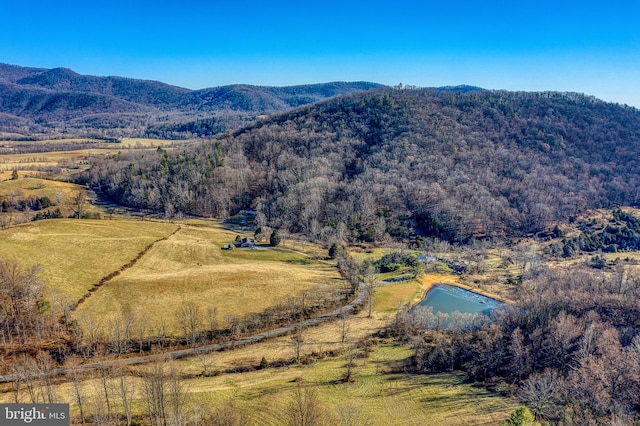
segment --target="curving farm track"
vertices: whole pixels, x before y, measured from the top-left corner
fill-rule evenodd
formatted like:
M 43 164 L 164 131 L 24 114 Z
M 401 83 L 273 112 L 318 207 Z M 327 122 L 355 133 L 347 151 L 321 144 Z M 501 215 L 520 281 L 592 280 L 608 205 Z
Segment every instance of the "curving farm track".
M 149 355 L 99 363 L 95 363 L 78 366 L 71 368 L 56 368 L 45 374 L 51 376 L 67 374 L 72 371 L 86 371 L 109 367 L 125 365 L 134 365 L 146 363 L 163 359 L 177 359 L 195 355 L 217 351 L 255 343 L 271 338 L 281 336 L 290 333 L 299 327 L 303 327 L 314 326 L 326 321 L 333 319 L 343 314 L 351 311 L 357 306 L 363 302 L 365 294 L 364 285 L 361 281 L 359 285 L 358 295 L 352 302 L 329 313 L 316 317 L 264 332 L 230 341 L 222 343 L 204 345 L 198 347 L 167 352 L 157 355 Z M 21 379 L 21 375 L 17 374 L 0 376 L 0 382 L 10 382 Z

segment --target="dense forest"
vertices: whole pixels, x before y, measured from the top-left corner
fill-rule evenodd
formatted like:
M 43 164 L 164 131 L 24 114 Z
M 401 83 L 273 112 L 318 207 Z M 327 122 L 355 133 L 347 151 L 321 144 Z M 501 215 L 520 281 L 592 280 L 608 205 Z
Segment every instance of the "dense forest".
M 539 233 L 557 222 L 571 220 L 587 209 L 637 204 L 640 196 L 640 112 L 634 108 L 607 103 L 578 93 L 535 93 L 471 90 L 467 91 L 387 88 L 340 97 L 268 118 L 240 130 L 179 151 L 168 151 L 122 153 L 109 159 L 95 159 L 87 180 L 91 185 L 119 203 L 158 210 L 170 215 L 180 212 L 205 216 L 227 217 L 245 209 L 256 209 L 259 224 L 306 236 L 311 240 L 355 242 L 359 241 L 414 240 L 420 236 L 431 236 L 453 241 L 486 236 L 515 236 Z

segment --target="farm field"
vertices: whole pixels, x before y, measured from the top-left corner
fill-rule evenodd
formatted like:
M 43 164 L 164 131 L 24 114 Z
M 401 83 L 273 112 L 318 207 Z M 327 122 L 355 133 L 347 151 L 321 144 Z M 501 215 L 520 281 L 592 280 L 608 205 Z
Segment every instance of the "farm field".
M 249 424 L 262 425 L 282 425 L 297 388 L 310 389 L 317 397 L 326 425 L 340 424 L 348 418 L 355 424 L 380 425 L 421 425 L 425 424 L 458 425 L 478 425 L 497 424 L 507 418 L 517 405 L 515 401 L 464 382 L 463 377 L 455 374 L 415 375 L 393 371 L 411 354 L 408 348 L 387 342 L 383 342 L 374 346 L 368 357 L 357 359 L 353 371 L 353 383 L 342 383 L 346 361 L 343 356 L 322 359 L 309 366 L 272 367 L 241 373 L 232 373 L 206 377 L 185 378 L 183 383 L 187 392 L 185 410 L 195 413 L 203 407 L 216 408 L 232 402 L 236 410 L 245 413 Z M 136 406 L 141 410 L 144 406 L 144 402 L 138 399 Z
M 108 149 L 83 149 L 63 151 L 54 151 L 38 153 L 27 153 L 3 154 L 0 160 L 0 171 L 5 172 L 16 169 L 29 175 L 37 173 L 41 169 L 49 167 L 68 167 L 75 166 L 88 156 L 98 153 L 104 154 L 117 153 L 118 148 L 112 148 Z
M 46 284 L 48 295 L 64 303 L 75 303 L 96 283 L 103 277 L 115 271 L 133 259 L 137 254 L 154 241 L 166 237 L 176 230 L 177 226 L 169 223 L 120 219 L 116 220 L 89 220 L 56 219 L 31 222 L 0 231 L 0 258 L 4 260 L 14 260 L 26 265 L 39 264 L 42 268 L 42 278 Z
M 132 397 L 134 418 L 146 415 L 146 397 L 144 391 L 144 375 L 160 366 L 166 372 L 173 371 L 180 379 L 184 414 L 191 418 L 206 417 L 221 407 L 231 407 L 237 413 L 242 413 L 249 425 L 279 425 L 283 423 L 298 386 L 316 395 L 326 425 L 333 425 L 350 418 L 356 424 L 381 425 L 419 425 L 423 424 L 474 425 L 497 424 L 508 417 L 518 404 L 515 400 L 466 383 L 460 374 L 419 375 L 403 373 L 402 365 L 412 352 L 408 347 L 371 336 L 393 320 L 393 315 L 377 312 L 382 307 L 376 304 L 371 319 L 363 312 L 347 318 L 348 331 L 342 343 L 342 324 L 340 319 L 303 330 L 302 358 L 307 360 L 300 365 L 290 361 L 294 353 L 291 336 L 285 336 L 248 346 L 152 365 L 137 366 L 126 371 L 123 379 Z M 121 372 L 113 371 L 105 378 L 96 379 L 88 377 L 79 381 L 77 386 L 84 401 L 85 412 L 98 413 L 105 409 L 102 402 L 105 383 L 111 391 L 115 410 L 122 411 L 117 394 Z M 362 342 L 368 342 L 369 356 L 357 355 L 354 360 L 353 382 L 342 383 L 349 353 L 362 354 Z M 57 385 L 52 392 L 62 400 L 74 402 L 77 395 L 75 385 L 69 382 Z M 9 402 L 14 395 L 6 386 L 0 400 Z M 271 365 L 286 365 L 264 368 L 259 368 L 262 357 Z M 79 415 L 76 402 L 70 404 L 75 418 Z
M 261 312 L 276 304 L 286 302 L 287 298 L 299 297 L 305 292 L 310 301 L 317 292 L 329 292 L 342 289 L 345 285 L 333 263 L 312 260 L 302 253 L 272 248 L 221 250 L 222 246 L 234 240 L 238 234 L 221 228 L 217 223 L 206 226 L 183 225 L 179 231 L 166 240 L 158 242 L 132 267 L 110 281 L 79 306 L 73 317 L 83 323 L 89 316 L 97 318 L 105 325 L 126 314 L 145 319 L 150 324 L 158 324 L 164 320 L 170 334 L 177 334 L 174 315 L 177 308 L 185 304 L 196 306 L 203 315 L 208 313 L 216 316 L 212 319 L 221 327 L 227 326 L 229 317 Z M 202 332 L 209 324 L 203 324 L 199 328 Z
M 343 357 L 324 359 L 309 367 L 276 368 L 244 373 L 237 378 L 232 374 L 216 377 L 189 381 L 191 396 L 198 404 L 214 404 L 233 399 L 239 409 L 243 409 L 250 413 L 250 421 L 254 424 L 282 425 L 282 418 L 299 383 L 303 386 L 311 386 L 316 392 L 321 405 L 326 413 L 327 424 L 340 424 L 341 417 L 349 417 L 357 424 L 384 425 L 441 424 L 451 425 L 496 424 L 508 417 L 515 405 L 512 401 L 465 383 L 459 375 L 413 375 L 389 372 L 392 368 L 400 363 L 411 354 L 406 347 L 383 343 L 373 349 L 368 358 L 356 359 L 353 383 L 341 383 L 347 360 Z
M 177 142 L 168 140 L 136 138 L 128 138 L 118 142 L 110 142 L 94 139 L 78 138 L 74 139 L 61 139 L 29 141 L 0 142 L 1 153 L 0 158 L 0 181 L 10 180 L 12 170 L 17 170 L 20 177 L 30 177 L 45 176 L 57 178 L 64 178 L 89 168 L 87 161 L 91 156 L 110 155 L 129 149 L 155 149 L 159 147 L 169 149 Z M 60 150 L 52 150 L 42 151 L 39 145 L 55 146 L 59 145 Z

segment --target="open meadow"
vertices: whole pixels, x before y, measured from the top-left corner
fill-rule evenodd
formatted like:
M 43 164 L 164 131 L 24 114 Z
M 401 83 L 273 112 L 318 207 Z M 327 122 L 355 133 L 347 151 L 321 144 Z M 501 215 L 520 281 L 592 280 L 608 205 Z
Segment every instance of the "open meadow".
M 0 231 L 0 257 L 4 260 L 13 260 L 25 265 L 39 264 L 42 269 L 42 277 L 48 295 L 66 303 L 75 303 L 106 275 L 118 270 L 134 258 L 150 244 L 169 235 L 177 229 L 176 225 L 168 223 L 122 219 L 116 220 L 90 220 L 57 219 L 32 222 L 5 229 Z
M 97 318 L 106 328 L 118 317 L 132 315 L 153 325 L 163 322 L 169 334 L 179 334 L 175 316 L 177 308 L 188 304 L 209 318 L 197 327 L 197 331 L 203 331 L 213 323 L 218 327 L 228 327 L 230 319 L 253 313 L 259 313 L 274 305 L 286 303 L 288 299 L 306 297 L 310 303 L 319 299 L 322 294 L 343 290 L 345 285 L 333 263 L 310 259 L 303 253 L 264 246 L 253 250 L 241 248 L 222 250 L 223 246 L 233 241 L 238 234 L 221 228 L 217 223 L 211 223 L 207 226 L 192 226 L 185 224 L 171 237 L 154 245 L 136 264 L 108 282 L 79 306 L 74 316 L 82 325 L 91 317 L 92 324 Z

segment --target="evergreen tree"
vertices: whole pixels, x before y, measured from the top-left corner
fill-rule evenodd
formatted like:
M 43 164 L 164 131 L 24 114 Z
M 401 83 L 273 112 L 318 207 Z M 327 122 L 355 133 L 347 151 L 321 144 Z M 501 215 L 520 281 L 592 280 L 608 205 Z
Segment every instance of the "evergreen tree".
M 337 257 L 339 250 L 338 244 L 334 242 L 329 249 L 328 254 L 328 255 L 330 259 L 334 259 Z
M 279 245 L 281 241 L 281 237 L 277 229 L 274 229 L 270 237 L 270 245 L 274 247 Z

